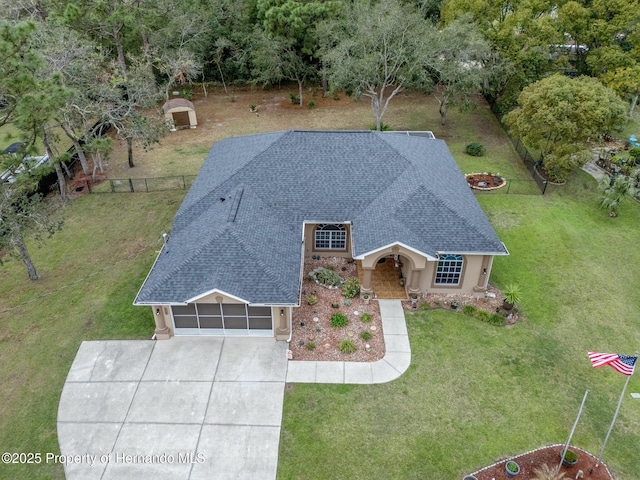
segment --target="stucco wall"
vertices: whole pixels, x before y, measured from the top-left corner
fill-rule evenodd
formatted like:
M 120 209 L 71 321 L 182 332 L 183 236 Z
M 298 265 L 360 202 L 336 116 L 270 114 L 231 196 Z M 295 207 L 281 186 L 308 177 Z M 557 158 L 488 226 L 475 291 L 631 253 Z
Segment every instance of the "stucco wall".
M 486 287 L 490 273 L 492 256 L 474 255 L 463 255 L 464 263 L 463 262 L 462 281 L 459 285 L 451 286 L 434 285 L 437 262 L 428 262 L 427 270 L 421 279 L 420 287 L 421 291 L 428 293 L 460 293 L 471 294 L 479 292 L 477 287 L 487 288 Z M 482 273 L 486 267 L 486 274 Z
M 311 256 L 316 255 L 324 257 L 339 257 L 350 258 L 352 257 L 351 244 L 351 224 L 343 224 L 346 230 L 346 250 L 315 250 L 315 238 L 314 234 L 316 227 L 321 224 L 304 224 L 304 236 L 305 256 Z M 330 221 L 325 223 L 331 223 Z

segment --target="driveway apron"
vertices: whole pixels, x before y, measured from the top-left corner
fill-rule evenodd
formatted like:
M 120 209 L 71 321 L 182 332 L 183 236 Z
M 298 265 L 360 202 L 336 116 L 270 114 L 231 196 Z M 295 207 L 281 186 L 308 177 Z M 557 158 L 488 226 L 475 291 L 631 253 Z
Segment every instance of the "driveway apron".
M 115 479 L 193 480 L 200 479 L 275 479 L 287 364 L 285 343 L 269 338 L 176 337 L 168 341 L 95 341 L 82 343 L 67 378 L 61 397 L 58 413 L 58 437 L 67 480 Z

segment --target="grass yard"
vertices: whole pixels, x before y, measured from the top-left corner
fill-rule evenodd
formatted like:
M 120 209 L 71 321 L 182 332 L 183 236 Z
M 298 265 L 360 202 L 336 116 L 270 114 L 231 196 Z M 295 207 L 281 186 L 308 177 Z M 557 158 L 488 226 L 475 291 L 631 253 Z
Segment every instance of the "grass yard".
M 640 207 L 631 201 L 616 220 L 596 208 L 595 180 L 579 172 L 562 195 L 544 196 L 494 195 L 481 197 L 481 202 L 512 256 L 495 259 L 492 282 L 502 285 L 513 280 L 523 286 L 525 297 L 521 305 L 528 318 L 510 328 L 498 328 L 443 309 L 407 315 L 412 352 L 412 366 L 399 380 L 385 385 L 359 386 L 296 385 L 286 394 L 280 454 L 279 479 L 323 479 L 328 471 L 336 473 L 332 478 L 455 479 L 501 458 L 549 444 L 565 442 L 587 387 L 591 391 L 573 443 L 598 455 L 626 377 L 609 368 L 594 370 L 587 357 L 587 350 L 633 354 L 640 345 L 638 273 L 628 266 L 640 263 L 640 255 L 634 247 L 640 215 Z M 603 459 L 618 479 L 635 479 L 640 468 L 637 446 L 640 442 L 640 402 L 627 395 Z M 638 374 L 630 382 L 628 392 L 640 391 Z
M 566 439 L 586 387 L 593 389 L 574 443 L 597 453 L 611 418 L 624 378 L 610 369 L 592 370 L 585 353 L 589 349 L 633 354 L 640 342 L 636 316 L 640 302 L 636 273 L 630 266 L 640 264 L 640 252 L 635 248 L 640 207 L 631 201 L 620 210 L 620 218 L 612 219 L 596 207 L 595 181 L 581 172 L 565 187 L 545 196 L 486 194 L 478 198 L 512 255 L 495 261 L 492 280 L 499 285 L 516 280 L 526 293 L 522 305 L 528 319 L 512 328 L 496 328 L 448 311 L 421 312 L 408 316 L 414 363 L 397 382 L 375 386 L 295 385 L 286 393 L 278 477 L 284 479 L 341 478 L 423 478 L 441 480 L 457 478 L 500 457 Z M 79 345 L 85 339 L 148 338 L 154 330 L 150 310 L 131 306 L 185 192 L 181 190 L 148 194 L 111 194 L 80 196 L 55 214 L 64 217 L 64 228 L 39 249 L 29 243 L 41 280 L 30 283 L 19 260 L 11 259 L 0 268 L 0 414 L 0 450 L 20 452 L 57 452 L 56 419 L 60 392 Z M 136 168 L 128 169 L 124 150 L 117 146 L 107 166 L 110 179 L 196 174 L 213 142 L 227 136 L 293 128 L 326 129 L 363 129 L 374 123 L 369 102 L 316 98 L 317 109 L 297 108 L 288 103 L 288 90 L 212 92 L 207 99 L 195 96 L 199 128 L 167 134 L 160 145 L 146 153 L 136 148 Z M 450 112 L 447 126 L 440 127 L 436 102 L 422 95 L 405 93 L 391 102 L 385 123 L 397 129 L 430 130 L 447 141 L 463 172 L 497 171 L 507 178 L 529 179 L 499 125 L 482 101 L 473 114 Z M 604 458 L 620 479 L 633 479 L 640 466 L 636 446 L 640 439 L 640 403 L 627 397 Z M 1 467 L 0 479 L 62 479 L 61 466 Z M 478 140 L 487 147 L 487 155 L 479 158 L 464 155 L 465 145 Z M 637 375 L 630 383 L 629 391 L 640 391 Z M 248 112 L 250 104 L 258 105 L 260 116 Z
M 183 191 L 150 194 L 128 195 L 93 195 L 79 198 L 58 213 L 65 218 L 63 230 L 47 241 L 43 248 L 32 248 L 32 256 L 41 278 L 36 282 L 29 282 L 20 260 L 10 259 L 0 269 L 0 354 L 2 368 L 0 377 L 0 451 L 59 453 L 56 430 L 57 407 L 64 381 L 81 341 L 96 339 L 149 338 L 153 332 L 154 322 L 150 311 L 132 306 L 133 297 L 144 279 L 162 242 L 161 233 L 170 228 L 173 215 L 183 196 Z M 0 479 L 64 479 L 62 466 L 43 465 L 22 467 L 4 466 L 0 469 Z

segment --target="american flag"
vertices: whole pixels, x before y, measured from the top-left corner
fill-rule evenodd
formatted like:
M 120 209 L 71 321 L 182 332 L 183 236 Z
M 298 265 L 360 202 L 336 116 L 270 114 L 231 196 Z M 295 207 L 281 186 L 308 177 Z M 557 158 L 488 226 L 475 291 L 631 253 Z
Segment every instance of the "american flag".
M 633 374 L 635 366 L 638 356 L 633 356 L 613 354 L 593 352 L 589 350 L 588 355 L 594 368 L 597 368 L 607 364 L 620 373 L 629 376 Z

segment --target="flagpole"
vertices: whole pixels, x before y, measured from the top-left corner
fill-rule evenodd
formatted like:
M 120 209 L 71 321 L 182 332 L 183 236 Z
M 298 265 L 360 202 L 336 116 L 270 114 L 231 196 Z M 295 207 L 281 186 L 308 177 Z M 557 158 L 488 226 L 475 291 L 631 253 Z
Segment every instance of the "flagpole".
M 588 388 L 585 392 L 579 411 L 571 431 L 564 448 L 561 455 L 561 459 L 556 472 L 559 472 L 563 463 L 566 453 L 575 430 L 582 412 L 587 396 L 590 390 Z
M 596 462 L 596 467 L 598 467 L 601 462 L 602 457 L 608 440 L 618 415 L 625 392 L 632 375 L 628 375 L 623 388 L 613 419 L 606 436 L 601 450 Z M 639 354 L 636 350 L 636 359 Z

